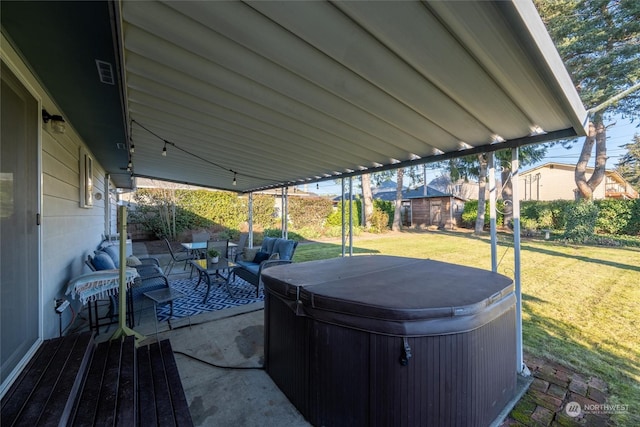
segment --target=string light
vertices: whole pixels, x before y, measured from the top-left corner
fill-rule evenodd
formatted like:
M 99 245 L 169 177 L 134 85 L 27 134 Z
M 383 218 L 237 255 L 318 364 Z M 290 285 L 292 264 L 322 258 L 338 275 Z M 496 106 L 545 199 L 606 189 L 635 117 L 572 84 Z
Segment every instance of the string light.
M 167 145 L 170 145 L 179 151 L 198 159 L 204 162 L 214 166 L 218 168 L 226 170 L 234 174 L 233 181 L 233 185 L 236 186 L 237 184 L 237 176 L 238 172 L 232 169 L 228 168 L 204 158 L 189 151 L 177 145 L 173 142 L 167 140 L 163 138 L 159 135 L 147 128 L 143 125 L 135 120 L 131 120 L 131 125 L 136 124 L 147 132 L 164 142 L 164 144 L 162 152 L 162 156 L 167 157 Z M 267 180 L 267 178 L 255 176 L 243 173 L 242 176 L 262 180 Z M 272 181 L 276 185 L 281 184 L 276 181 Z M 130 146 L 133 147 L 133 142 Z
M 132 143 L 131 142 L 130 149 L 130 153 L 132 153 L 132 155 L 135 151 L 135 145 Z
M 127 171 L 130 172 L 131 172 L 132 166 L 133 166 L 131 160 L 128 162 Z

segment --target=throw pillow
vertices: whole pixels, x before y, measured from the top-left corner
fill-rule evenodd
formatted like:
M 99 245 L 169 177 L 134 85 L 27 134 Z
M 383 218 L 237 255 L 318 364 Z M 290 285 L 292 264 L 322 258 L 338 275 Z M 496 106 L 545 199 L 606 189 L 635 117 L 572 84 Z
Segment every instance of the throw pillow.
M 280 254 L 277 252 L 275 252 L 271 254 L 268 259 L 271 260 L 279 260 L 280 258 Z
M 142 262 L 135 256 L 128 256 L 126 260 L 126 265 L 129 266 L 133 267 L 134 266 L 138 266 L 142 264 Z
M 92 263 L 96 270 L 102 270 L 115 269 L 116 267 L 111 257 L 107 253 L 100 251 L 96 251 Z
M 268 259 L 269 259 L 270 254 L 269 253 L 258 251 L 260 252 L 257 252 L 253 260 L 253 263 L 257 263 L 258 264 Z
M 106 253 L 110 256 L 113 261 L 115 268 L 119 268 L 119 258 L 120 256 L 119 247 L 115 245 L 109 245 L 111 246 L 106 246 L 101 250 Z
M 253 248 L 244 248 L 242 256 L 243 260 L 246 261 L 252 262 L 255 257 L 256 253 L 259 252 L 260 248 L 259 247 L 255 247 Z

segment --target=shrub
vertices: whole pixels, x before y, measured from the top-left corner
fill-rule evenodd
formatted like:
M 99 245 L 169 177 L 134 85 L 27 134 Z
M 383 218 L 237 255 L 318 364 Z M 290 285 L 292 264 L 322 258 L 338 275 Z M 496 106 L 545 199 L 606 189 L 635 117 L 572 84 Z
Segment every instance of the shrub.
M 599 212 L 596 222 L 596 231 L 600 233 L 613 234 L 622 234 L 626 228 L 628 223 L 631 219 L 632 215 L 632 200 L 626 200 L 604 199 L 595 202 Z
M 288 209 L 290 222 L 298 229 L 304 227 L 322 227 L 326 219 L 332 212 L 332 201 L 325 198 L 311 198 L 293 197 L 289 199 Z
M 572 206 L 576 204 L 576 201 L 560 200 L 553 201 L 525 201 L 521 202 L 521 219 L 524 220 L 526 218 L 535 220 L 538 223 L 539 229 L 545 229 L 562 230 L 566 228 L 567 222 L 567 214 Z
M 386 229 L 390 229 L 392 226 L 395 213 L 395 206 L 394 202 L 390 201 L 386 201 L 374 199 L 373 204 L 374 212 L 377 210 L 382 212 L 386 214 L 388 219 L 385 227 L 379 229 L 381 230 Z M 382 224 L 378 224 L 379 228 L 383 225 Z
M 570 205 L 566 213 L 567 223 L 564 238 L 572 242 L 579 243 L 584 243 L 594 238 L 596 222 L 598 214 L 598 207 L 591 201 L 585 201 L 583 200 Z
M 327 216 L 326 221 L 326 225 L 331 226 L 342 226 L 342 203 L 340 202 L 334 210 Z M 353 203 L 353 207 L 356 209 L 353 209 L 353 226 L 360 226 L 360 218 L 357 214 L 357 205 L 358 201 L 354 200 Z M 346 201 L 345 217 L 349 219 L 350 212 L 349 205 L 348 201 Z
M 282 236 L 282 230 L 278 228 L 265 228 L 263 231 L 263 237 L 274 237 L 278 238 Z
M 254 195 L 253 200 L 253 221 L 254 227 L 263 228 L 273 228 L 280 220 L 277 215 L 275 206 L 274 205 L 274 197 L 267 195 Z M 243 210 L 244 218 L 248 220 L 248 200 L 243 198 Z
M 247 215 L 243 211 L 240 200 L 235 193 L 219 191 L 199 190 L 176 190 L 177 204 L 182 208 L 191 213 L 192 219 L 190 226 L 191 229 L 198 228 L 207 228 L 217 224 L 227 228 L 238 228 L 240 223 L 245 220 Z
M 640 198 L 634 200 L 631 203 L 630 211 L 631 215 L 629 220 L 625 226 L 624 233 L 631 236 L 640 236 Z
M 265 229 L 263 232 L 263 237 L 271 237 L 280 238 L 282 237 L 282 233 L 281 229 Z M 288 231 L 287 233 L 288 239 L 294 240 L 297 241 L 302 241 L 305 239 L 301 235 L 293 231 Z
M 224 229 L 218 234 L 218 238 L 221 240 L 236 240 L 238 239 L 240 235 L 240 231 L 237 229 Z
M 525 218 L 521 218 L 520 222 L 521 230 L 521 234 L 528 236 L 532 236 L 534 232 L 540 229 L 540 227 L 538 223 L 535 219 Z
M 389 228 L 389 215 L 385 212 L 379 209 L 375 209 L 371 216 L 371 226 L 369 231 L 373 233 L 381 233 L 387 231 Z
M 475 228 L 475 223 L 477 218 L 478 200 L 470 200 L 465 203 L 461 217 L 462 223 L 462 227 L 469 228 Z M 504 222 L 504 200 L 496 200 L 496 225 L 502 226 Z M 485 213 L 484 226 L 486 227 L 490 225 L 489 208 L 489 203 L 487 199 L 485 206 Z

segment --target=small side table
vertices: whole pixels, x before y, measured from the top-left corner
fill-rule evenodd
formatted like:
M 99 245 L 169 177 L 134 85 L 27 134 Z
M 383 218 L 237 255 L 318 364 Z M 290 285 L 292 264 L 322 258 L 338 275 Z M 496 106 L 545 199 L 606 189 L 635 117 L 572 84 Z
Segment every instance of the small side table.
M 157 340 L 158 332 L 157 307 L 158 304 L 163 304 L 170 303 L 170 312 L 169 316 L 168 323 L 170 329 L 172 328 L 170 321 L 173 314 L 173 302 L 174 300 L 185 296 L 186 295 L 182 292 L 172 288 L 164 288 L 143 293 L 145 296 L 153 301 L 154 305 L 154 315 L 156 334 L 156 338 Z M 189 320 L 189 324 L 191 324 L 190 320 L 190 316 L 188 316 Z

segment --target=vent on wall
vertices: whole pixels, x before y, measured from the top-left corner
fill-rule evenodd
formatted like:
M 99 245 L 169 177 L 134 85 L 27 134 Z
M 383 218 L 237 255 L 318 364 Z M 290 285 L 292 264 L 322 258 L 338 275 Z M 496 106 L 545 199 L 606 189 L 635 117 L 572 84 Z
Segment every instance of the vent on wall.
M 112 65 L 108 62 L 95 59 L 99 76 L 101 82 L 107 84 L 114 85 L 115 82 Z

